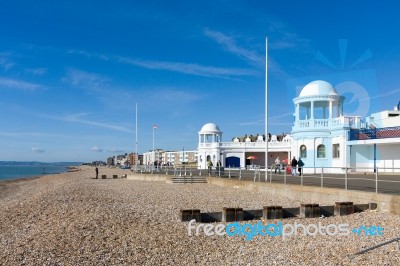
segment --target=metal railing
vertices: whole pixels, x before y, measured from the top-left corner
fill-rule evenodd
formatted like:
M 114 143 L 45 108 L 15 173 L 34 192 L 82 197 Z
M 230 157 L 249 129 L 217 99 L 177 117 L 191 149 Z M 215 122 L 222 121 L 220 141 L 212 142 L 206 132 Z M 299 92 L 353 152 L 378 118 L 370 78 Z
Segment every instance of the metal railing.
M 198 167 L 188 166 L 175 167 L 169 166 L 163 166 L 159 167 L 151 166 L 141 166 L 137 169 L 137 173 L 144 174 L 160 174 L 178 176 L 203 176 L 233 179 L 241 181 L 263 182 L 288 184 L 306 186 L 317 186 L 323 188 L 339 188 L 347 190 L 360 190 L 378 193 L 378 192 L 396 194 L 400 194 L 400 168 L 388 167 L 390 168 L 378 167 L 303 167 L 301 177 L 296 168 L 296 175 L 292 175 L 290 166 L 281 167 L 281 172 L 273 165 L 267 168 L 259 165 L 250 165 L 246 167 L 213 167 L 210 169 L 202 169 Z
M 348 133 L 348 140 L 363 140 L 374 139 L 395 138 L 399 138 L 400 136 L 400 127 L 389 127 L 385 128 L 379 128 L 357 129 L 350 129 Z

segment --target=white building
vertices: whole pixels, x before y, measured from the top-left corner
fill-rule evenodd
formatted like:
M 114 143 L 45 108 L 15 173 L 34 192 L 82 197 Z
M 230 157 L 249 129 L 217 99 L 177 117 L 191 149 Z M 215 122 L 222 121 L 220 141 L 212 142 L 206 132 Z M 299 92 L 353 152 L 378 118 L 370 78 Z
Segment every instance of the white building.
M 345 116 L 343 108 L 344 97 L 338 94 L 334 87 L 326 81 L 317 80 L 310 83 L 303 88 L 297 98 L 293 99 L 294 105 L 294 122 L 290 136 L 286 135 L 280 142 L 274 134 L 268 142 L 268 165 L 272 164 L 278 155 L 281 160 L 285 159 L 290 160 L 293 156 L 297 158 L 301 157 L 305 165 L 304 172 L 320 172 L 323 167 L 325 172 L 333 172 L 342 173 L 346 167 L 358 168 L 364 167 L 363 172 L 372 171 L 377 167 L 384 171 L 394 171 L 400 172 L 400 168 L 396 170 L 392 168 L 400 165 L 400 116 L 399 105 L 392 111 L 385 111 L 377 113 L 365 118 L 358 116 Z M 207 168 L 207 161 L 211 160 L 214 166 L 220 160 L 223 167 L 244 167 L 254 164 L 263 166 L 265 161 L 265 137 L 259 136 L 255 139 L 248 138 L 240 140 L 236 138 L 231 142 L 222 142 L 222 132 L 216 124 L 208 123 L 203 126 L 199 132 L 198 147 L 198 167 Z

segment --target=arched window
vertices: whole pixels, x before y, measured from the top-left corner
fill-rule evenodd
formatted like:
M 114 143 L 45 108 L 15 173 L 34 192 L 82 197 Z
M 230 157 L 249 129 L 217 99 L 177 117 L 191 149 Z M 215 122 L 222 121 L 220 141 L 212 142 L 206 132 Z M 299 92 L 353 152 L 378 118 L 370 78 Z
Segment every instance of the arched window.
M 300 147 L 300 151 L 299 153 L 301 158 L 307 158 L 307 149 L 305 145 L 301 145 Z
M 322 144 L 318 146 L 317 149 L 317 158 L 325 158 L 326 156 L 325 150 L 325 146 Z

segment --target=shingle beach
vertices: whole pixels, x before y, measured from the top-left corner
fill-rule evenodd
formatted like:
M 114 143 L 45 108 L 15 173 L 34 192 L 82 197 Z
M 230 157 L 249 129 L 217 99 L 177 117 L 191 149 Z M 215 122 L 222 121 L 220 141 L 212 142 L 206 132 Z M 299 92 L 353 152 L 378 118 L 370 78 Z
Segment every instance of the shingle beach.
M 266 205 L 280 205 L 286 207 L 297 207 L 302 202 L 298 199 L 283 196 L 273 197 L 267 194 L 216 186 L 207 184 L 173 184 L 110 178 L 112 174 L 122 175 L 129 172 L 118 169 L 100 168 L 100 174 L 107 174 L 109 179 L 93 179 L 95 172 L 92 167 L 82 167 L 80 171 L 47 176 L 29 180 L 0 182 L 0 265 L 201 265 L 400 265 L 400 253 L 397 249 L 397 243 L 393 243 L 358 256 L 351 260 L 348 256 L 363 249 L 400 236 L 400 217 L 392 214 L 369 211 L 348 216 L 306 219 L 282 219 L 283 224 L 297 222 L 306 225 L 320 222 L 325 225 L 347 223 L 352 227 L 379 225 L 384 228 L 384 236 L 357 236 L 353 234 L 341 236 L 318 235 L 314 237 L 299 235 L 284 239 L 280 237 L 257 236 L 250 241 L 241 236 L 188 236 L 188 223 L 179 221 L 179 209 L 195 208 L 203 211 L 221 211 L 223 207 L 240 207 L 246 209 L 260 209 Z M 334 204 L 328 201 L 320 204 Z M 277 220 L 267 221 L 277 223 Z

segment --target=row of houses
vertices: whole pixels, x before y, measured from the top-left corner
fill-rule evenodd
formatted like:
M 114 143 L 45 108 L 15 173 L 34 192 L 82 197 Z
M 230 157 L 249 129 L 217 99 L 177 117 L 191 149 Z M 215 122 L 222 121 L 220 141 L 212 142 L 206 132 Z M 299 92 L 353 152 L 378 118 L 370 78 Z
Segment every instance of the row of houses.
M 136 153 L 126 153 L 122 155 L 118 155 L 111 157 L 107 157 L 107 165 L 112 166 L 131 166 L 136 164 L 136 159 L 138 165 L 155 165 L 153 164 L 162 165 L 175 166 L 183 164 L 197 164 L 197 151 L 165 151 L 162 149 L 155 149 L 154 151 L 150 151 L 136 156 Z

